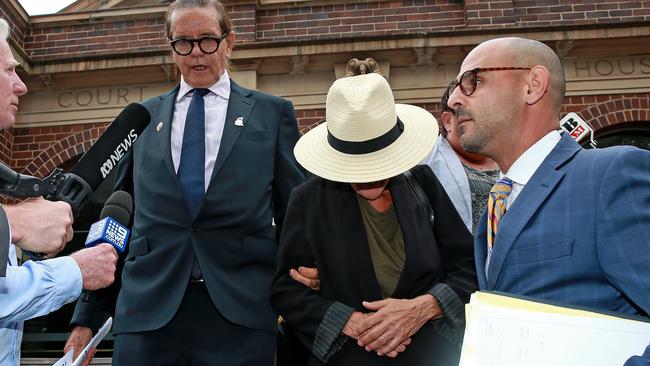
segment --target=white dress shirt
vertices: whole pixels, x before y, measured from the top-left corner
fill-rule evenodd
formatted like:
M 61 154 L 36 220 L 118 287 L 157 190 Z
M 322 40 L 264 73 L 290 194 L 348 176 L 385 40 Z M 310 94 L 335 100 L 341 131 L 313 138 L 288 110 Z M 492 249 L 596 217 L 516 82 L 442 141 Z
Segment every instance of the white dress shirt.
M 513 164 L 510 168 L 507 173 L 501 173 L 501 179 L 504 175 L 513 181 L 513 185 L 512 190 L 508 197 L 506 204 L 506 210 L 509 209 L 520 193 L 533 175 L 560 140 L 561 136 L 559 132 L 555 130 L 550 132 L 526 150 Z
M 205 170 L 204 188 L 207 190 L 219 149 L 224 127 L 231 87 L 228 73 L 225 70 L 218 82 L 209 87 L 210 92 L 204 96 L 205 106 Z M 187 84 L 183 78 L 181 78 L 180 86 L 175 105 L 172 123 L 171 140 L 171 151 L 174 167 L 177 173 L 180 162 L 185 122 L 187 113 L 191 99 L 193 87 Z

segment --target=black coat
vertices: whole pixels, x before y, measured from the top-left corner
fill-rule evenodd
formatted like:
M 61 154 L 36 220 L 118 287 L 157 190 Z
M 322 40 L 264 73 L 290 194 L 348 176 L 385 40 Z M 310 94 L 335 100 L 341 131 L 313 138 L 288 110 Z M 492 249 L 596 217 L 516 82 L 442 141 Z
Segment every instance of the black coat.
M 366 235 L 358 204 L 350 184 L 333 182 L 320 178 L 312 178 L 293 191 L 289 202 L 280 243 L 277 272 L 272 289 L 272 305 L 296 332 L 303 343 L 311 350 L 316 332 L 331 304 L 336 301 L 363 311 L 362 301 L 381 300 L 380 290 L 374 272 Z M 437 283 L 446 283 L 464 304 L 469 301 L 469 295 L 477 289 L 473 252 L 473 239 L 438 180 L 427 166 L 417 166 L 412 171 L 427 195 L 435 215 L 434 231 L 423 209 L 417 205 L 402 175 L 390 179 L 389 187 L 404 239 L 406 256 L 404 268 L 392 297 L 410 299 L 426 293 Z M 406 364 L 404 355 L 417 353 L 419 348 L 436 349 L 435 345 L 419 341 L 420 333 L 431 333 L 430 337 L 439 338 L 429 324 L 421 329 L 406 352 L 392 361 L 366 352 L 349 339 L 341 350 L 331 358 L 328 364 L 381 364 L 385 363 Z M 290 268 L 318 266 L 322 290 L 316 292 L 291 279 L 288 274 Z M 311 364 L 320 364 L 313 355 Z M 449 342 L 443 348 L 453 347 Z

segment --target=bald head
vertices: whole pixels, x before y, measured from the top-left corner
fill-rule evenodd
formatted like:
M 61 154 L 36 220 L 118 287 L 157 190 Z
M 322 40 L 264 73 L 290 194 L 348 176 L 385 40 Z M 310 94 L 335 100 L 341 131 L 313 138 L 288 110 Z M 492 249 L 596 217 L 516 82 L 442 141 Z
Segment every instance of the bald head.
M 496 54 L 498 53 L 512 60 L 516 66 L 531 67 L 537 65 L 543 66 L 548 70 L 550 80 L 548 89 L 548 93 L 553 103 L 553 107 L 559 112 L 562 105 L 564 96 L 566 91 L 566 86 L 564 72 L 562 64 L 558 56 L 550 47 L 539 41 L 516 37 L 508 37 L 490 40 L 482 43 L 475 48 L 472 52 L 486 47 Z

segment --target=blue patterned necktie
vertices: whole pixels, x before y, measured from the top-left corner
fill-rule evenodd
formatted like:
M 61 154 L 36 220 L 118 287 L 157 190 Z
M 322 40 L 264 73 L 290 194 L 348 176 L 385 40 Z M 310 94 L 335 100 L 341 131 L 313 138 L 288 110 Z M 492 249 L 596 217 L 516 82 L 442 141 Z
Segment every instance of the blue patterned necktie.
M 508 177 L 504 177 L 496 182 L 489 194 L 487 211 L 487 241 L 488 251 L 486 269 L 486 273 L 491 258 L 499 223 L 506 211 L 507 198 L 511 192 L 513 183 Z
M 192 218 L 196 218 L 204 198 L 205 190 L 204 175 L 205 177 L 205 119 L 204 96 L 210 91 L 207 89 L 194 89 L 191 101 L 188 110 L 185 122 L 180 162 L 177 174 L 180 184 L 182 193 L 188 207 L 192 215 Z

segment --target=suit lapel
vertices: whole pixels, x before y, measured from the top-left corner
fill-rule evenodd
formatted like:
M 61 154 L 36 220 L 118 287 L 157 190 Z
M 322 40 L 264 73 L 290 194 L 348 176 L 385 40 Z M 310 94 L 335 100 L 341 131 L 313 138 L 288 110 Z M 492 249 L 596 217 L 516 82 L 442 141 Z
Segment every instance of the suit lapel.
M 487 283 L 485 271 L 485 265 L 487 257 L 487 213 L 484 212 L 477 225 L 474 241 L 474 248 L 476 272 L 478 280 L 479 289 L 487 289 L 486 285 Z
M 562 179 L 565 173 L 557 169 L 572 157 L 580 150 L 580 146 L 564 133 L 560 141 L 538 168 L 501 221 L 495 241 L 495 245 L 488 269 L 487 280 L 487 290 L 494 289 L 504 261 L 507 254 L 526 225 Z
M 160 108 L 152 108 L 156 114 L 152 118 L 151 123 L 158 124 L 162 123 L 163 128 L 159 131 L 156 132 L 156 134 L 163 159 L 170 173 L 174 176 L 176 175 L 171 153 L 171 139 L 172 123 L 176 97 L 180 86 L 176 86 L 173 90 L 161 97 Z
M 333 210 L 323 210 L 323 212 L 338 212 L 346 217 L 342 220 L 337 215 L 332 216 L 331 224 L 327 227 L 336 228 L 333 232 L 344 233 L 344 236 L 340 238 L 340 242 L 345 244 L 340 248 L 348 253 L 350 261 L 354 263 L 353 267 L 355 272 L 354 278 L 361 295 L 360 298 L 366 301 L 372 301 L 381 299 L 380 289 L 375 274 L 368 242 L 367 235 L 355 193 L 349 184 L 345 183 L 330 183 L 336 192 L 335 199 L 327 203 L 332 205 Z
M 247 123 L 256 100 L 249 98 L 251 92 L 239 86 L 231 79 L 231 92 L 229 98 L 227 112 L 221 141 L 216 161 L 211 176 L 211 182 L 223 166 L 229 155 Z M 242 116 L 244 127 L 235 125 L 235 121 Z

